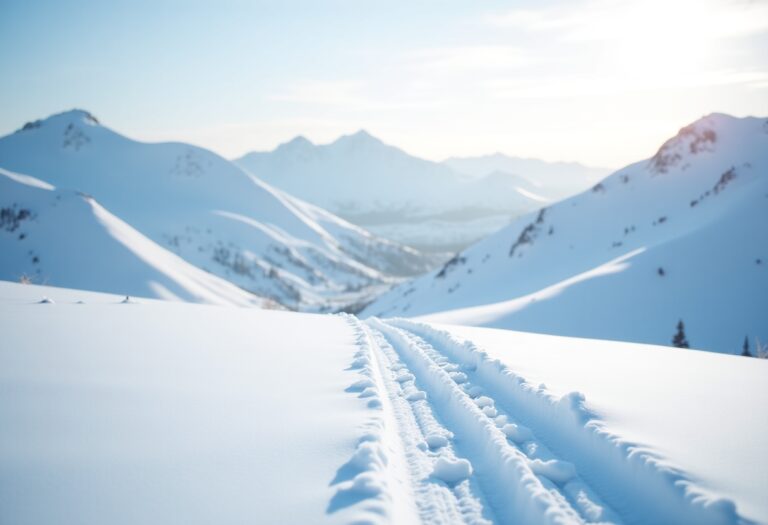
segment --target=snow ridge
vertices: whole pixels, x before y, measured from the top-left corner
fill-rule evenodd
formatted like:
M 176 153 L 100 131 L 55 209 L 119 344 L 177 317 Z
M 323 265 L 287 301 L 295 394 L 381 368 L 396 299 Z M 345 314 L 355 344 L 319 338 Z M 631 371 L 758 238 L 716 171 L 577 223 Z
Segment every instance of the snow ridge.
M 366 523 L 416 523 L 413 500 L 407 487 L 395 486 L 396 480 L 403 477 L 388 475 L 391 470 L 400 472 L 405 468 L 398 462 L 404 455 L 400 449 L 396 434 L 393 434 L 392 410 L 386 397 L 386 390 L 369 334 L 357 319 L 347 314 L 339 314 L 350 324 L 357 338 L 356 343 L 359 348 L 349 369 L 358 371 L 360 378 L 348 387 L 347 391 L 357 393 L 359 398 L 367 399 L 367 407 L 373 409 L 352 457 L 340 470 L 333 482 L 338 488 L 328 507 L 329 514 L 353 504 L 359 512 L 365 515 Z

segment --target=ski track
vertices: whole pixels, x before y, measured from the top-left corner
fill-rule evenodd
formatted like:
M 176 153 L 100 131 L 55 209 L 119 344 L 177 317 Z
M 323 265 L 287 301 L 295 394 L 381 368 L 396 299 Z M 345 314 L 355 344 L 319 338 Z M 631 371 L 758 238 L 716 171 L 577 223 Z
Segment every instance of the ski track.
M 353 364 L 367 378 L 355 384 L 360 397 L 370 397 L 369 406 L 382 409 L 374 421 L 379 437 L 363 436 L 360 444 L 374 442 L 384 447 L 381 464 L 372 465 L 380 492 L 371 496 L 386 504 L 375 512 L 387 522 L 543 524 L 600 523 L 608 524 L 677 523 L 719 524 L 744 523 L 729 500 L 703 498 L 680 472 L 658 467 L 655 456 L 619 441 L 605 431 L 584 405 L 584 397 L 576 392 L 557 398 L 527 382 L 471 344 L 424 324 L 398 319 L 383 321 L 374 317 L 364 322 L 348 315 L 361 347 Z M 399 472 L 400 484 L 394 487 L 383 471 Z M 383 508 L 391 501 L 399 502 L 399 518 Z
M 541 442 L 534 438 L 530 430 L 520 425 L 477 385 L 471 379 L 474 373 L 472 367 L 460 366 L 416 335 L 378 320 L 370 320 L 370 324 L 382 333 L 423 385 L 435 410 L 446 422 L 454 435 L 457 448 L 467 456 L 476 472 L 476 477 L 490 508 L 500 523 L 620 523 L 620 519 L 576 476 L 574 465 L 555 457 Z

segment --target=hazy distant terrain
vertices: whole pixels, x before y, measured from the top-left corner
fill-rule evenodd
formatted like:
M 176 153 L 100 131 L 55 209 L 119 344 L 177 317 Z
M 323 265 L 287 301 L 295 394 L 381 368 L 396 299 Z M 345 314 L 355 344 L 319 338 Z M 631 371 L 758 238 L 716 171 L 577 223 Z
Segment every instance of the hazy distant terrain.
M 558 199 L 585 189 L 608 171 L 571 164 L 512 158 L 499 155 L 469 159 L 450 159 L 443 163 L 431 162 L 411 155 L 378 139 L 363 130 L 328 144 L 317 145 L 300 136 L 268 152 L 251 152 L 234 161 L 252 174 L 283 190 L 337 214 L 384 237 L 428 251 L 455 251 L 505 226 L 515 217 Z

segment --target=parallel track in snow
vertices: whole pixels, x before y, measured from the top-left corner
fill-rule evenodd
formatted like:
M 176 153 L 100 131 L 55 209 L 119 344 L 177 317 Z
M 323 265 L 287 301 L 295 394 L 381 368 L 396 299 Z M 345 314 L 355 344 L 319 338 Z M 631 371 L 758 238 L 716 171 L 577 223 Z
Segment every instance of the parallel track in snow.
M 485 515 L 498 523 L 623 523 L 620 519 L 578 475 L 574 466 L 551 453 L 531 430 L 517 424 L 512 414 L 505 410 L 474 381 L 474 369 L 451 360 L 447 354 L 414 333 L 376 319 L 367 321 L 379 350 L 389 355 L 389 374 L 406 380 L 401 394 L 407 398 L 422 389 L 426 396 L 420 408 L 430 410 L 438 424 L 451 436 L 446 445 L 452 453 L 467 459 L 471 464 L 473 473 L 469 480 L 479 488 L 478 500 L 486 506 Z M 406 436 L 410 431 L 400 428 Z
M 370 456 L 365 448 L 375 441 L 383 459 L 365 463 L 367 470 L 355 484 L 369 488 L 371 483 L 382 490 L 371 490 L 381 507 L 380 516 L 392 517 L 397 510 L 400 522 L 540 525 L 545 524 L 680 524 L 714 525 L 744 523 L 729 500 L 707 500 L 689 489 L 689 478 L 657 461 L 657 457 L 609 434 L 584 404 L 584 397 L 576 392 L 558 398 L 530 383 L 474 345 L 428 325 L 401 319 L 383 321 L 375 318 L 362 322 L 350 316 L 360 344 L 355 367 L 365 376 L 359 386 L 360 397 L 374 397 L 376 435 L 363 437 L 361 456 L 379 458 L 379 453 Z

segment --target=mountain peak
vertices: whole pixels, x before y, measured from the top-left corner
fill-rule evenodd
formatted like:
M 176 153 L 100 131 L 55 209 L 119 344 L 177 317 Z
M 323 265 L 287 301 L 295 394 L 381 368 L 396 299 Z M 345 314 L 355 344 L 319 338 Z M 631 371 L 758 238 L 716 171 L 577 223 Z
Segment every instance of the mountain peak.
M 332 144 L 348 144 L 357 146 L 368 145 L 383 145 L 384 143 L 364 129 L 361 129 L 352 134 L 343 135 Z
M 82 123 L 93 125 L 100 125 L 98 119 L 89 112 L 81 109 L 73 109 L 59 113 L 54 114 L 46 118 L 27 122 L 16 132 L 26 131 L 39 128 L 44 125 L 53 122 Z
M 281 144 L 275 150 L 283 150 L 290 151 L 303 150 L 309 148 L 314 147 L 314 144 L 308 139 L 302 135 L 298 135 L 291 140 Z

